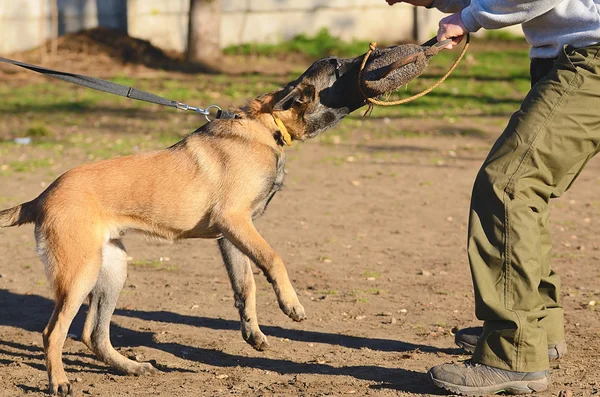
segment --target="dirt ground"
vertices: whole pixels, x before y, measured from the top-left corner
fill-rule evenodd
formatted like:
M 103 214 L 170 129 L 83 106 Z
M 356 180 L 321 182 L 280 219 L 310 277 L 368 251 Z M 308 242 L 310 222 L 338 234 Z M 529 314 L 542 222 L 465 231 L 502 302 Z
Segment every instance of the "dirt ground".
M 112 340 L 117 349 L 129 357 L 154 363 L 163 372 L 153 377 L 120 376 L 95 359 L 77 339 L 81 331 L 85 306 L 76 320 L 64 350 L 64 361 L 77 395 L 194 396 L 238 395 L 259 396 L 282 395 L 316 396 L 331 395 L 421 396 L 441 394 L 427 380 L 426 371 L 433 365 L 466 358 L 453 344 L 452 328 L 478 324 L 473 312 L 473 293 L 464 249 L 470 191 L 476 172 L 501 125 L 501 120 L 464 120 L 458 129 L 476 124 L 488 126 L 485 136 L 427 135 L 376 139 L 358 130 L 339 142 L 330 130 L 333 143 L 309 142 L 290 148 L 286 189 L 279 193 L 257 227 L 283 258 L 310 319 L 294 324 L 278 308 L 272 289 L 257 271 L 259 321 L 273 348 L 266 352 L 256 352 L 242 340 L 228 280 L 214 241 L 185 241 L 174 245 L 135 238 L 125 239 L 131 259 L 128 279 L 113 319 Z M 540 396 L 556 395 L 563 389 L 573 390 L 575 396 L 600 394 L 599 314 L 589 302 L 599 300 L 600 247 L 594 231 L 600 218 L 600 163 L 592 161 L 574 188 L 555 203 L 552 230 L 556 247 L 554 265 L 563 278 L 569 355 L 552 368 L 553 386 Z M 0 231 L 0 396 L 43 396 L 47 383 L 40 336 L 52 309 L 51 293 L 35 251 L 31 226 Z M 0 176 L 2 208 L 34 198 L 50 181 L 45 171 Z M 387 131 L 419 123 L 425 129 L 444 128 L 444 122 L 371 118 L 363 123 L 371 129 Z M 53 158 L 52 173 L 58 173 L 88 160 L 75 152 Z M 40 148 L 21 146 L 3 153 L 0 163 L 39 155 Z

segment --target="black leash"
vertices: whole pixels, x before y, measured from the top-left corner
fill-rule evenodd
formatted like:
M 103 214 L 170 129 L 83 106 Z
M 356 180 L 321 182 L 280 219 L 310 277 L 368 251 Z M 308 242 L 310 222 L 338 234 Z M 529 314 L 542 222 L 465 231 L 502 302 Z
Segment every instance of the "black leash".
M 232 119 L 240 117 L 236 114 L 222 109 L 216 105 L 211 105 L 204 109 L 198 108 L 144 91 L 97 78 L 76 74 L 58 71 L 9 59 L 0 57 L 0 62 L 4 62 L 71 83 L 100 91 L 120 96 L 142 101 L 175 108 L 180 110 L 197 112 L 205 116 L 209 122 L 210 109 L 217 109 L 216 119 Z

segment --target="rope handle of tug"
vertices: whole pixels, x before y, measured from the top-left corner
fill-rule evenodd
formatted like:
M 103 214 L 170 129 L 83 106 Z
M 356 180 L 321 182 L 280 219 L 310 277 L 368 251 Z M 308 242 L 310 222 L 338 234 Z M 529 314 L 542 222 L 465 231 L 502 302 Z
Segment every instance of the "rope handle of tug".
M 370 43 L 368 52 L 364 56 L 359 73 L 358 83 L 360 91 L 363 96 L 371 105 L 388 106 L 394 106 L 404 104 L 419 98 L 431 92 L 446 80 L 456 68 L 466 53 L 470 43 L 470 34 L 467 32 L 465 43 L 461 52 L 457 59 L 451 66 L 447 72 L 440 80 L 430 87 L 421 92 L 410 97 L 394 101 L 384 101 L 373 98 L 369 98 L 366 94 L 364 90 L 362 77 L 364 69 L 370 56 L 377 47 L 377 43 L 375 42 Z M 426 52 L 434 55 L 451 42 L 451 38 L 430 46 Z M 407 57 L 396 62 L 398 67 L 406 65 L 414 61 L 419 53 L 415 53 L 414 56 Z M 436 39 L 434 38 L 422 45 L 425 46 L 431 43 L 436 43 Z

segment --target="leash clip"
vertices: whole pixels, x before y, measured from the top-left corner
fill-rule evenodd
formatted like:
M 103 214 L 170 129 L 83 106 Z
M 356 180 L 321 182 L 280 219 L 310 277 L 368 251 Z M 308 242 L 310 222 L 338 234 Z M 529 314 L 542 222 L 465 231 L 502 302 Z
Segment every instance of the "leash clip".
M 184 110 L 185 111 L 190 110 L 190 106 L 186 104 L 178 102 L 176 104 L 176 108 L 180 110 Z
M 176 104 L 176 108 L 180 110 L 187 111 L 194 111 L 204 115 L 207 121 L 209 122 L 212 120 L 209 118 L 210 114 L 210 109 L 217 109 L 218 112 L 221 112 L 223 110 L 217 105 L 211 105 L 204 109 L 199 108 L 188 105 L 184 103 L 177 102 Z

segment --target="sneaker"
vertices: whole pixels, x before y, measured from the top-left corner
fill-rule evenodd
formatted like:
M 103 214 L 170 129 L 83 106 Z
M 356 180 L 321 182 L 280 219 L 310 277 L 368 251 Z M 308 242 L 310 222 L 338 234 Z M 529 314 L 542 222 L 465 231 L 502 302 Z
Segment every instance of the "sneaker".
M 483 327 L 471 327 L 462 329 L 456 332 L 455 337 L 455 343 L 469 353 L 473 353 L 480 337 L 483 332 Z M 567 347 L 566 342 L 563 341 L 556 344 L 552 344 L 548 345 L 548 355 L 550 361 L 557 360 L 563 357 L 567 352 Z
M 471 362 L 471 360 L 455 364 L 444 364 L 431 368 L 428 373 L 435 385 L 454 394 L 473 396 L 482 396 L 504 392 L 512 394 L 528 394 L 546 390 L 550 383 L 550 375 L 548 370 L 539 372 L 517 372 L 505 370 Z

